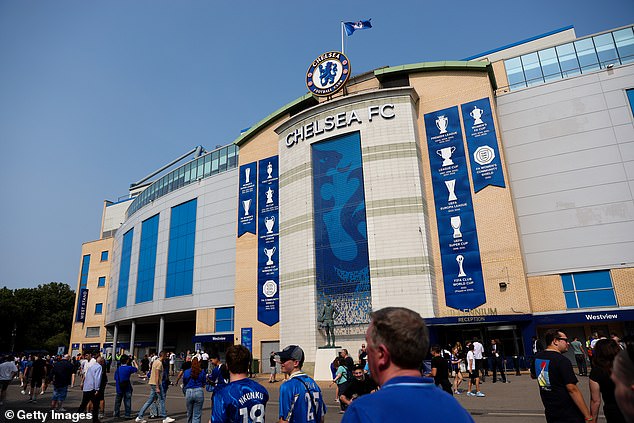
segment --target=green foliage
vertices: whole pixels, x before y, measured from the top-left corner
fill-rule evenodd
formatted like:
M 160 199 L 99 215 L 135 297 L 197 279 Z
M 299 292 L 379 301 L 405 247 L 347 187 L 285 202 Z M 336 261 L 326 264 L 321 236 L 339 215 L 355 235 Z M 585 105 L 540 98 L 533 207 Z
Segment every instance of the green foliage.
M 15 352 L 34 349 L 46 349 L 53 353 L 57 351 L 57 346 L 68 344 L 72 323 L 72 315 L 74 306 L 75 294 L 68 285 L 63 283 L 52 282 L 35 288 L 29 288 L 12 290 L 5 288 L 0 289 L 0 319 L 3 323 L 0 327 L 0 351 L 10 351 L 12 346 Z

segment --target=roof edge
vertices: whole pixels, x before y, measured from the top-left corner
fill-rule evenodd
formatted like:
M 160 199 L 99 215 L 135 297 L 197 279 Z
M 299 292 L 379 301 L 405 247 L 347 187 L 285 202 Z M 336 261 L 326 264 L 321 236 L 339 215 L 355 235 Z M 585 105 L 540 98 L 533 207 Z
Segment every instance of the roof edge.
M 474 71 L 486 71 L 488 75 L 494 90 L 498 88 L 492 65 L 489 61 L 437 61 L 435 62 L 425 62 L 388 67 L 375 70 L 374 74 L 380 82 L 385 76 L 403 73 L 409 74 L 419 72 L 457 70 Z

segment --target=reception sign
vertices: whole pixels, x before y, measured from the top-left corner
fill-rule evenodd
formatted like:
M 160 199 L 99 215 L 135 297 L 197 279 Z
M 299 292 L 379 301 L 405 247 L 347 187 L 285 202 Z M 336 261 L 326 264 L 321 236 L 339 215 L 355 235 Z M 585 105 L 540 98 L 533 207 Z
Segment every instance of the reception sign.
M 485 303 L 486 299 L 482 271 L 471 193 L 459 116 L 458 107 L 453 107 L 424 115 L 436 211 L 446 303 L 448 307 L 463 310 L 473 309 Z
M 468 149 L 470 157 L 472 177 L 474 185 L 474 191 L 477 192 L 490 185 L 501 187 L 505 187 L 504 178 L 498 146 L 490 101 L 488 97 L 479 100 L 461 105 Z
M 273 156 L 258 162 L 258 273 L 258 320 L 270 326 L 276 324 L 279 320 L 279 179 L 278 156 Z
M 255 161 L 251 163 L 240 166 L 239 183 L 239 196 L 238 213 L 238 237 L 247 232 L 254 234 L 256 233 L 256 222 L 255 218 L 256 212 L 256 197 L 257 165 Z

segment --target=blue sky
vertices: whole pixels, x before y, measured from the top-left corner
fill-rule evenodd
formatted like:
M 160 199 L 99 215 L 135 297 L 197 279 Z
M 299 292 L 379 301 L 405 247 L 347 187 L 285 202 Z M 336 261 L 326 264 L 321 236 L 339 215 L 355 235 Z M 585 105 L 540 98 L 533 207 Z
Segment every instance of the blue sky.
M 0 287 L 20 288 L 51 282 L 66 282 L 76 289 L 82 243 L 98 238 L 103 200 L 115 200 L 127 194 L 129 185 L 199 144 L 209 149 L 232 142 L 245 129 L 280 107 L 306 93 L 304 78 L 309 63 L 322 52 L 341 48 L 340 20 L 372 19 L 373 28 L 346 38 L 346 52 L 351 62 L 353 75 L 380 67 L 439 60 L 457 60 L 573 24 L 578 37 L 634 23 L 634 1 L 538 0 L 527 2 L 457 0 L 450 3 L 415 0 L 397 1 L 274 1 L 150 0 L 70 1 L 0 0 L 0 247 Z

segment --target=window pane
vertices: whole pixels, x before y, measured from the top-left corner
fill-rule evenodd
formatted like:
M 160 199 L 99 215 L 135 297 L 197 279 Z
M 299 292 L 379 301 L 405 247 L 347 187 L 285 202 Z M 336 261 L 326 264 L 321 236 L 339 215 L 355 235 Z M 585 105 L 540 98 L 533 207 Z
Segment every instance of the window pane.
M 204 165 L 204 177 L 206 177 L 210 175 L 211 173 L 211 155 L 207 155 L 205 156 Z
M 580 74 L 579 64 L 574 46 L 572 43 L 555 47 L 558 56 L 562 73 L 564 77 L 568 77 Z
M 612 288 L 612 283 L 609 271 L 597 271 L 595 272 L 591 272 L 575 273 L 574 278 L 575 286 L 577 290 L 584 290 L 602 288 Z
M 634 31 L 632 27 L 617 31 L 613 33 L 619 55 L 622 63 L 629 63 L 634 61 Z
M 102 251 L 101 256 L 101 261 L 108 261 L 108 251 Z
M 521 61 L 519 57 L 513 59 L 507 60 L 504 62 L 507 74 L 510 89 L 526 87 L 526 85 L 522 66 Z
M 571 274 L 563 274 L 565 275 L 561 275 L 562 282 L 564 291 L 574 291 L 574 288 Z
M 600 63 L 600 65 L 602 68 L 610 64 L 617 64 L 619 63 L 613 38 L 611 33 L 608 33 L 593 37 Z
M 538 52 L 539 57 L 541 64 L 544 77 L 545 81 L 548 81 L 562 78 L 558 60 L 557 61 L 557 56 L 554 48 L 550 48 Z
M 564 294 L 566 302 L 566 305 L 568 309 L 574 309 L 578 308 L 576 297 L 575 293 L 573 292 L 571 293 L 566 293 Z
M 607 290 L 587 291 L 578 292 L 579 304 L 581 308 L 591 307 L 610 306 L 615 306 L 617 305 L 613 289 L 605 289 Z
M 529 86 L 540 84 L 544 82 L 542 72 L 539 61 L 537 53 L 532 53 L 525 55 L 521 56 L 523 66 L 527 84 Z
M 218 173 L 219 165 L 219 155 L 217 151 L 212 153 L 212 164 L 211 166 L 212 174 L 217 173 Z
M 98 282 L 98 287 L 103 287 L 105 286 L 105 282 L 106 278 L 104 277 L 99 277 Z
M 598 60 L 592 39 L 591 38 L 585 39 L 574 42 L 581 68 L 582 73 L 587 72 L 593 70 L 599 69 Z

